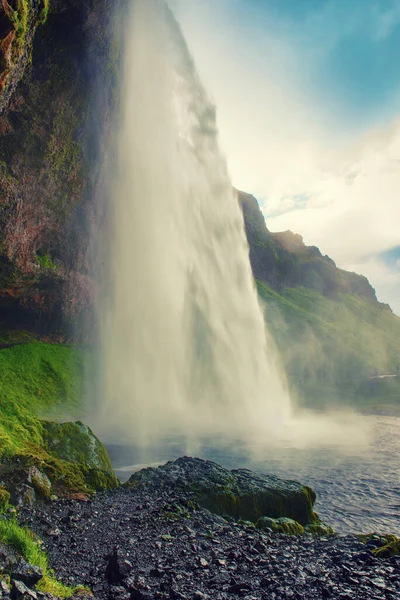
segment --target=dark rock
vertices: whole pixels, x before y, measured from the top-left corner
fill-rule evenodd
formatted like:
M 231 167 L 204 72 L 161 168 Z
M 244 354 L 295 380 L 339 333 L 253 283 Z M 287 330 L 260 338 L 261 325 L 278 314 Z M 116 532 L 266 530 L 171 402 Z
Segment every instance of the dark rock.
M 35 585 L 42 579 L 43 575 L 42 570 L 38 567 L 30 564 L 23 560 L 21 560 L 12 568 L 10 575 L 11 579 L 19 581 L 25 584 L 30 587 Z
M 21 598 L 32 598 L 33 600 L 37 600 L 37 596 L 36 592 L 27 587 L 23 582 L 19 581 L 12 581 L 11 588 L 11 600 L 17 600 Z
M 122 582 L 131 574 L 132 570 L 132 564 L 127 560 L 125 560 L 118 555 L 118 547 L 114 547 L 113 551 L 108 557 L 108 563 L 105 572 L 105 577 L 107 581 L 111 584 L 118 584 Z
M 33 487 L 26 484 L 22 484 L 15 489 L 13 494 L 15 503 L 20 507 L 25 506 L 30 506 L 34 504 L 36 500 L 36 495 L 35 491 Z
M 263 516 L 275 518 L 288 517 L 304 525 L 318 521 L 312 509 L 315 501 L 315 492 L 310 488 L 294 481 L 286 481 L 274 476 L 257 474 L 245 469 L 234 470 L 230 471 L 213 462 L 194 458 L 184 457 L 157 468 L 147 468 L 133 474 L 126 485 L 178 489 L 192 492 L 200 506 L 221 515 L 228 514 L 235 518 L 256 521 Z
M 215 523 L 209 511 L 201 508 L 192 509 L 189 522 L 186 508 L 193 498 L 193 489 L 186 491 L 172 485 L 164 487 L 150 484 L 133 488 L 124 488 L 111 492 L 97 494 L 89 503 L 66 500 L 47 504 L 39 503 L 21 510 L 21 519 L 42 538 L 50 524 L 62 532 L 58 537 L 46 536 L 46 550 L 56 575 L 72 585 L 83 584 L 92 588 L 95 600 L 184 600 L 200 600 L 205 599 L 232 600 L 243 598 L 250 600 L 333 600 L 349 598 L 353 600 L 397 600 L 400 596 L 400 563 L 397 556 L 386 559 L 376 558 L 369 549 L 367 562 L 360 559 L 360 553 L 368 547 L 357 536 L 332 536 L 320 538 L 311 535 L 293 536 L 271 533 L 234 521 Z M 0 550 L 0 566 L 5 560 Z M 174 519 L 169 518 L 173 509 Z

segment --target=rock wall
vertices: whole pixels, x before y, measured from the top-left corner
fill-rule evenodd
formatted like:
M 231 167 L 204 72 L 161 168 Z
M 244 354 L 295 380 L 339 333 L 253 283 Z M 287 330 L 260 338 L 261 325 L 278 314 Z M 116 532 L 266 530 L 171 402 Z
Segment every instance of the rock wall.
M 32 17 L 23 56 L 31 50 L 31 39 L 36 29 L 31 65 L 21 58 L 0 98 L 0 248 L 0 305 L 5 317 L 2 326 L 29 328 L 43 334 L 66 336 L 70 326 L 91 307 L 92 287 L 89 275 L 89 253 L 88 232 L 95 217 L 96 197 L 101 185 L 101 152 L 105 151 L 112 107 L 115 70 L 112 56 L 112 32 L 108 28 L 113 14 L 111 1 L 53 0 L 45 23 L 37 2 L 32 2 L 29 13 Z

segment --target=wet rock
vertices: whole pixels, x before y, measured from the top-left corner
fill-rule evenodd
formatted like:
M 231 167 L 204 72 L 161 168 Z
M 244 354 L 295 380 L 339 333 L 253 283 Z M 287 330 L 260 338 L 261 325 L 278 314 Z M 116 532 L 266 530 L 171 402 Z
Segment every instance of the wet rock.
M 331 535 L 335 534 L 333 528 L 321 522 L 317 523 L 315 523 L 306 525 L 304 528 L 304 532 L 310 534 L 318 536 L 324 536 Z
M 36 501 L 36 494 L 34 488 L 31 486 L 26 484 L 22 484 L 16 488 L 14 492 L 14 500 L 17 506 L 21 507 L 26 506 L 32 506 Z
M 2 580 L 0 582 L 0 591 L 3 597 L 7 597 L 10 593 L 10 589 L 6 581 Z
M 396 600 L 400 598 L 400 556 L 383 559 L 374 556 L 372 549 L 355 535 L 318 537 L 310 535 L 292 536 L 256 528 L 248 523 L 238 523 L 231 518 L 227 521 L 194 504 L 192 510 L 188 510 L 194 497 L 192 490 L 182 490 L 180 484 L 175 487 L 142 486 L 98 494 L 85 504 L 70 499 L 46 504 L 40 503 L 21 509 L 21 517 L 45 542 L 50 563 L 58 576 L 71 585 L 82 584 L 91 587 L 96 600 L 123 599 L 144 600 L 200 600 L 204 599 L 232 600 L 246 598 L 250 600 L 319 600 L 323 599 Z M 60 536 L 45 535 L 50 526 L 60 530 Z M 378 536 L 378 548 L 388 537 Z
M 27 587 L 23 582 L 19 581 L 12 581 L 11 588 L 11 599 L 13 600 L 26 599 L 31 598 L 29 599 L 37 600 L 37 596 L 36 592 Z
M 289 517 L 304 525 L 318 521 L 313 510 L 316 495 L 312 489 L 297 482 L 280 479 L 276 476 L 256 474 L 246 469 L 239 469 L 230 471 L 211 461 L 205 461 L 197 458 L 183 457 L 160 467 L 144 469 L 132 475 L 126 485 L 178 489 L 192 492 L 200 506 L 220 515 L 229 515 L 237 519 L 241 519 L 256 522 L 262 515 L 274 518 Z
M 17 580 L 25 584 L 30 587 L 35 585 L 42 579 L 43 575 L 42 570 L 38 567 L 30 564 L 24 560 L 20 560 L 12 569 L 10 575 L 11 579 Z
M 105 577 L 107 581 L 111 584 L 117 584 L 121 583 L 129 576 L 132 571 L 132 564 L 127 560 L 125 560 L 119 556 L 118 551 L 118 547 L 114 547 L 113 552 L 107 556 L 108 562 L 105 572 Z
M 65 461 L 80 464 L 84 463 L 85 465 L 111 473 L 113 472 L 109 456 L 104 446 L 93 433 L 89 427 L 80 421 L 74 422 L 57 423 L 50 421 L 43 422 L 45 440 L 51 453 L 58 458 Z

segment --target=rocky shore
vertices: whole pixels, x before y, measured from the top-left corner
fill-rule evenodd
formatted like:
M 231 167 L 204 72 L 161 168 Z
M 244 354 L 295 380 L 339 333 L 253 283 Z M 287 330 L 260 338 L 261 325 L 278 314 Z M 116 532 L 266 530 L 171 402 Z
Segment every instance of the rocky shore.
M 67 498 L 47 503 L 40 503 L 21 509 L 18 520 L 37 534 L 41 539 L 57 578 L 70 587 L 82 585 L 91 590 L 94 598 L 115 600 L 186 599 L 191 600 L 244 598 L 255 600 L 319 600 L 325 598 L 348 600 L 394 600 L 400 598 L 400 556 L 392 555 L 390 543 L 386 550 L 377 550 L 391 541 L 375 535 L 362 539 L 356 535 L 338 536 L 326 530 L 324 535 L 307 534 L 307 523 L 301 526 L 304 533 L 297 535 L 279 533 L 279 523 L 295 522 L 288 518 L 278 519 L 259 517 L 255 523 L 241 520 L 239 513 L 232 517 L 232 507 L 249 506 L 250 499 L 256 512 L 260 509 L 262 479 L 248 471 L 227 471 L 215 464 L 194 459 L 182 458 L 161 468 L 144 470 L 134 475 L 125 487 L 77 500 Z M 211 497 L 230 495 L 232 503 L 217 515 L 214 500 L 209 506 L 214 512 L 203 507 L 207 493 Z M 276 480 L 275 487 L 279 494 L 298 494 L 299 490 L 310 489 L 295 483 Z M 309 517 L 315 526 L 320 522 L 312 510 L 314 498 L 308 493 Z M 271 495 L 272 483 L 264 481 L 264 500 L 268 497 L 276 502 L 277 496 Z M 35 591 L 19 593 L 14 584 L 12 597 L 35 597 Z M 38 592 L 37 597 L 52 597 Z M 258 486 L 258 494 L 254 494 L 254 485 Z

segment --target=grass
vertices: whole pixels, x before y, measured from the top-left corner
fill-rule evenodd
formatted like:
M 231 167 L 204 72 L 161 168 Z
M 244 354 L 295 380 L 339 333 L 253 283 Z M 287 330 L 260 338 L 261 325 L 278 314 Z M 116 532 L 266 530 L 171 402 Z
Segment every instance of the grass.
M 57 448 L 51 449 L 49 443 L 49 430 L 51 423 L 45 423 L 40 417 L 65 420 L 81 406 L 83 386 L 83 371 L 84 357 L 83 350 L 67 346 L 35 342 L 31 342 L 0 350 L 0 458 L 4 458 L 10 471 L 14 469 L 15 458 L 20 466 L 28 466 L 35 465 L 44 470 L 59 491 L 65 490 L 90 492 L 97 489 L 109 489 L 117 485 L 117 481 L 111 472 L 111 465 L 107 464 L 108 457 L 102 446 L 96 449 L 100 464 L 93 467 L 85 455 L 79 463 L 72 458 L 60 457 L 57 453 Z M 55 436 L 61 436 L 63 431 L 69 435 L 72 446 L 77 445 L 78 450 L 84 443 L 82 430 L 75 425 L 63 425 L 59 427 L 54 424 Z
M 15 519 L 10 519 L 0 518 L 0 541 L 11 547 L 22 556 L 31 564 L 40 567 L 43 573 L 43 577 L 37 585 L 38 590 L 44 592 L 49 593 L 62 598 L 69 598 L 76 592 L 76 588 L 69 587 L 57 581 L 49 567 L 47 555 L 40 547 L 38 541 L 32 532 L 25 528 L 21 527 Z
M 13 453 L 31 443 L 41 445 L 43 430 L 39 417 L 44 415 L 56 418 L 61 418 L 78 407 L 82 397 L 83 381 L 83 351 L 66 346 L 38 342 L 17 345 L 0 351 L 0 453 Z

